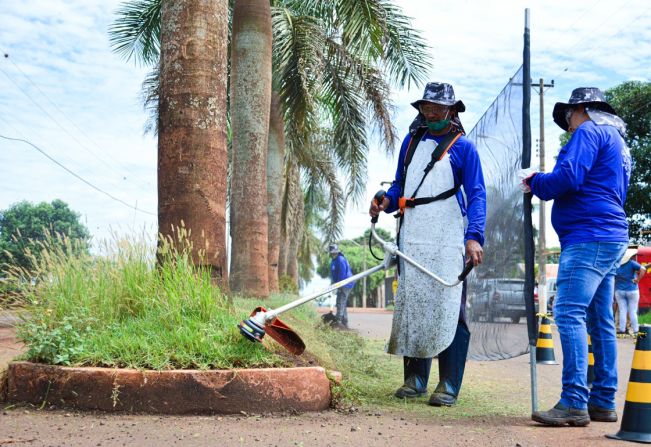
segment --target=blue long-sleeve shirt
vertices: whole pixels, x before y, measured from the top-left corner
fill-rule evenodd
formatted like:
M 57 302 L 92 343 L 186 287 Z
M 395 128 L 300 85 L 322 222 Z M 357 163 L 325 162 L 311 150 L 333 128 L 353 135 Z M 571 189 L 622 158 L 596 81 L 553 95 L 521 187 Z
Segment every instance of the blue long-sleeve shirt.
M 462 135 L 451 147 L 448 152 L 453 173 L 455 187 L 461 184 L 467 199 L 466 205 L 462 191 L 457 192 L 456 197 L 463 215 L 467 217 L 468 224 L 464 236 L 464 242 L 470 239 L 475 240 L 483 246 L 486 217 L 486 193 L 482 169 L 479 156 L 473 142 L 469 140 Z M 404 193 L 401 187 L 403 175 L 404 161 L 407 149 L 411 140 L 411 136 L 409 133 L 402 142 L 395 178 L 386 195 L 391 201 L 385 212 L 390 213 L 398 210 L 398 200 Z M 435 136 L 427 132 L 421 140 L 434 139 L 438 144 L 445 136 Z
M 343 254 L 339 253 L 335 258 L 331 260 L 330 270 L 330 274 L 331 278 L 333 284 L 348 278 L 353 275 L 349 264 L 347 260 Z M 343 287 L 345 288 L 351 288 L 355 286 L 355 282 L 350 283 Z
M 552 211 L 552 224 L 558 236 L 562 247 L 573 244 L 587 242 L 628 242 L 628 228 L 624 208 L 631 167 L 630 153 L 624 141 L 615 127 L 608 125 L 597 125 L 591 121 L 585 121 L 573 134 L 568 144 L 561 149 L 552 173 L 536 173 L 529 182 L 533 194 L 543 200 L 554 200 Z

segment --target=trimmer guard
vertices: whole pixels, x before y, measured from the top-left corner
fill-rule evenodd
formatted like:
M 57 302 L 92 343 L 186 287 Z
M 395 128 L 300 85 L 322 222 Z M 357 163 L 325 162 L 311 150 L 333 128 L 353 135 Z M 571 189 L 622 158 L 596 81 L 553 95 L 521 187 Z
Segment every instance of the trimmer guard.
M 265 330 L 266 334 L 282 346 L 295 355 L 301 355 L 304 351 L 306 347 L 303 341 L 296 332 L 277 317 L 271 321 L 265 324 Z M 260 311 L 265 312 L 267 311 L 264 307 L 258 307 L 250 314 L 253 316 Z

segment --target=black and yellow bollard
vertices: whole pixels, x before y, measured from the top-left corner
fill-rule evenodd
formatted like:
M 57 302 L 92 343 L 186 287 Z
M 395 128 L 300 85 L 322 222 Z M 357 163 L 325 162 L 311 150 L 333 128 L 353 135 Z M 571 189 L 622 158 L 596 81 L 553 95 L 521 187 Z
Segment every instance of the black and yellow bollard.
M 593 350 L 591 342 L 591 338 L 588 334 L 588 359 L 587 380 L 587 384 L 590 389 L 594 380 L 594 357 Z
M 559 364 L 555 360 L 552 335 L 551 330 L 551 323 L 547 316 L 543 315 L 541 318 L 539 332 L 536 347 L 536 364 L 551 364 L 555 365 Z
M 609 438 L 646 443 L 651 443 L 651 325 L 641 325 L 636 344 L 626 398 L 620 431 L 614 435 L 605 435 Z

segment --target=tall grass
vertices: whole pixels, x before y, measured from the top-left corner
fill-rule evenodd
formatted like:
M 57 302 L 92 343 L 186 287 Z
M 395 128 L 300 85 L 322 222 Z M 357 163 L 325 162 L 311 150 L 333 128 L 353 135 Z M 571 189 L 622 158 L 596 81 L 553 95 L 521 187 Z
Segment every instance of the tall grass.
M 25 317 L 18 329 L 18 334 L 28 347 L 27 360 L 52 364 L 147 368 L 158 369 L 256 367 L 281 365 L 287 363 L 282 357 L 244 339 L 235 325 L 245 316 L 211 283 L 210 272 L 192 265 L 190 239 L 180 230 L 177 241 L 163 240 L 159 245 L 158 251 L 144 240 L 115 239 L 103 245 L 102 255 L 77 254 L 72 240 L 58 236 L 49 236 L 39 247 L 42 253 L 40 260 L 32 256 L 35 268 L 28 272 L 14 269 L 10 277 L 11 281 L 23 284 Z M 33 277 L 37 281 L 25 281 Z

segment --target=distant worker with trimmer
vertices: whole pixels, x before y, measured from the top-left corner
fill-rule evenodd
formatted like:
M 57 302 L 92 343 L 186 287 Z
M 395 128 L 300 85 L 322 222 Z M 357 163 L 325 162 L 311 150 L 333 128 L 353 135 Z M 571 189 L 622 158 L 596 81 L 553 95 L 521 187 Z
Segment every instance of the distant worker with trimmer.
M 343 253 L 341 253 L 337 244 L 330 244 L 328 250 L 331 258 L 330 273 L 331 281 L 334 284 L 353 276 L 350 265 Z M 347 329 L 348 325 L 347 304 L 350 293 L 356 283 L 352 282 L 336 290 L 336 320 L 338 324 L 337 328 Z
M 531 192 L 542 200 L 554 200 L 552 211 L 552 224 L 559 237 L 561 250 L 557 280 L 557 291 L 553 312 L 560 337 L 563 354 L 562 389 L 559 402 L 550 410 L 533 412 L 532 419 L 542 424 L 554 426 L 587 426 L 591 421 L 616 422 L 615 395 L 617 388 L 617 347 L 612 305 L 615 274 L 628 245 L 628 227 L 624 207 L 631 170 L 631 156 L 624 140 L 625 124 L 598 88 L 576 88 L 567 103 L 556 103 L 553 112 L 554 122 L 562 129 L 572 134 L 570 140 L 560 151 L 552 172 L 544 173 L 521 170 L 520 175 L 520 186 L 524 192 Z M 590 390 L 587 383 L 588 349 L 586 332 L 590 335 L 594 357 L 594 379 Z
M 427 84 L 423 97 L 411 104 L 419 112 L 402 144 L 395 179 L 381 203 L 371 202 L 370 215 L 376 217 L 381 210 L 390 213 L 398 211 L 400 218 L 398 241 L 400 250 L 447 281 L 454 280 L 465 263 L 481 264 L 483 256 L 484 231 L 486 216 L 486 193 L 480 160 L 474 144 L 467 139 L 458 114 L 466 110 L 463 102 L 455 99 L 453 87 L 448 83 L 432 82 Z M 404 370 L 404 384 L 394 393 L 397 398 L 415 398 L 426 394 L 432 358 L 438 355 L 439 369 L 439 382 L 429 400 L 429 404 L 435 406 L 450 406 L 455 404 L 461 387 L 470 339 L 465 312 L 465 284 L 454 287 L 445 287 L 401 259 L 398 264 L 399 276 L 391 335 L 387 349 L 388 353 L 403 356 Z M 464 231 L 464 215 L 468 223 Z

